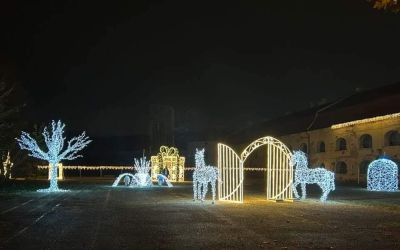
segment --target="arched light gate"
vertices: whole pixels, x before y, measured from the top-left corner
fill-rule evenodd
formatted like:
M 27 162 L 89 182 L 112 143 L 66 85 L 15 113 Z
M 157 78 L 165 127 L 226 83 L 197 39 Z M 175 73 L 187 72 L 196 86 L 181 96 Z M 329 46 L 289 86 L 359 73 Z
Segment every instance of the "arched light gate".
M 218 167 L 220 176 L 220 180 L 218 183 L 218 192 L 219 200 L 237 202 L 243 202 L 243 186 L 244 172 L 243 164 L 251 153 L 258 148 L 262 146 L 266 146 L 267 157 L 266 158 L 266 168 L 264 169 L 267 173 L 266 185 L 267 189 L 267 200 L 292 200 L 293 167 L 290 163 L 291 153 L 289 149 L 281 142 L 273 137 L 267 136 L 256 140 L 246 147 L 239 157 L 234 150 L 227 145 L 219 143 L 218 146 Z

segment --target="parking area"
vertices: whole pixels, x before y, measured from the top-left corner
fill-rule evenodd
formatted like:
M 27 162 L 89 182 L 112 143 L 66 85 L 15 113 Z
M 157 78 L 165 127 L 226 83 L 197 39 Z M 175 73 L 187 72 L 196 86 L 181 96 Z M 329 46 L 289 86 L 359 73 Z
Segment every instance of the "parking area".
M 70 188 L 71 192 L 52 194 L 38 193 L 33 190 L 48 185 L 45 181 L 20 182 L 0 191 L 0 248 L 9 249 L 139 249 L 176 249 L 199 248 L 217 249 L 226 248 L 248 249 L 267 248 L 338 248 L 389 249 L 400 248 L 400 192 L 390 193 L 372 193 L 357 187 L 341 186 L 330 196 L 330 200 L 324 204 L 318 201 L 319 189 L 310 186 L 310 200 L 290 202 L 269 202 L 265 200 L 263 192 L 258 188 L 254 191 L 250 186 L 245 186 L 245 202 L 241 204 L 218 202 L 214 205 L 208 200 L 203 203 L 192 201 L 192 187 L 190 182 L 176 185 L 172 188 L 158 187 L 139 189 L 121 187 L 111 188 L 112 180 L 71 180 L 60 183 L 61 188 Z

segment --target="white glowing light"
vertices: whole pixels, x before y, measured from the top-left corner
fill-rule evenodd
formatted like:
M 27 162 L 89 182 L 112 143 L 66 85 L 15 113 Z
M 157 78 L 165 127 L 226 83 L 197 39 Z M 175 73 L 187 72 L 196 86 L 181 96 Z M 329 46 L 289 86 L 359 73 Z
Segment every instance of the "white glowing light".
M 79 171 L 83 170 L 85 171 L 90 170 L 94 170 L 94 171 L 98 170 L 102 171 L 103 170 L 120 170 L 122 174 L 122 170 L 134 170 L 134 166 L 66 166 L 60 163 L 58 165 L 58 179 L 60 180 L 64 179 L 64 170 L 79 170 Z M 51 167 L 48 166 L 50 165 L 38 165 L 37 168 L 40 169 L 48 169 L 49 175 L 48 173 L 48 178 L 50 181 L 51 175 Z
M 157 175 L 158 185 L 161 186 L 165 184 L 169 187 L 173 187 L 172 183 L 171 183 L 167 177 L 161 174 L 159 174 Z
M 67 143 L 67 148 L 64 150 L 65 137 L 63 137 L 65 124 L 60 121 L 56 122 L 52 120 L 51 127 L 51 132 L 48 131 L 46 126 L 42 134 L 45 140 L 45 143 L 47 147 L 47 152 L 43 151 L 38 145 L 35 139 L 33 139 L 27 132 L 22 132 L 21 137 L 16 139 L 18 141 L 20 148 L 30 151 L 30 156 L 40 159 L 48 161 L 51 166 L 58 166 L 58 163 L 63 160 L 72 160 L 83 156 L 77 154 L 91 142 L 84 132 L 80 135 L 71 139 Z M 41 189 L 37 192 L 62 192 L 67 190 L 58 189 L 57 174 L 57 167 L 52 167 L 50 183 L 50 187 L 47 189 Z
M 7 156 L 4 162 L 3 163 L 3 167 L 4 177 L 7 179 L 11 179 L 12 177 L 11 168 L 12 170 L 13 165 L 12 161 L 11 163 L 10 153 L 8 150 Z M 0 172 L 1 174 L 1 170 Z
M 208 183 L 212 184 L 211 185 L 212 191 L 212 203 L 214 204 L 215 200 L 216 190 L 216 185 L 218 173 L 216 167 L 212 166 L 206 166 L 204 159 L 204 149 L 200 150 L 196 149 L 195 158 L 195 165 L 196 167 L 193 174 L 193 190 L 194 196 L 193 200 L 199 200 L 204 201 L 206 194 L 208 190 Z
M 149 174 L 150 168 L 150 162 L 146 160 L 146 157 L 143 157 L 138 160 L 135 157 L 134 162 L 134 169 L 136 170 L 136 174 L 135 175 L 128 173 L 124 173 L 118 176 L 116 180 L 114 182 L 112 186 L 115 187 L 119 184 L 120 180 L 124 177 L 125 185 L 131 187 L 150 187 L 152 186 L 152 182 L 151 178 Z
M 118 186 L 118 185 L 122 178 L 124 178 L 124 180 L 125 186 L 129 186 L 130 182 L 131 184 L 131 179 L 132 179 L 136 177 L 133 174 L 129 173 L 122 173 L 124 174 L 120 174 L 115 180 L 112 185 L 112 187 L 114 187 Z M 128 179 L 129 177 L 130 179 Z
M 375 122 L 384 120 L 397 118 L 400 117 L 400 113 L 393 113 L 395 114 L 390 114 L 382 116 L 377 116 L 375 117 L 358 120 L 348 122 L 339 124 L 332 125 L 331 128 L 332 129 L 337 129 L 360 124 Z
M 170 181 L 174 181 L 183 182 L 184 180 L 184 174 L 185 168 L 184 170 L 185 157 L 179 156 L 179 151 L 176 147 L 160 146 L 160 152 L 155 156 L 151 156 L 151 166 L 152 172 L 151 170 L 152 179 L 157 181 L 157 176 L 162 172 L 165 167 L 169 172 L 167 177 Z
M 369 164 L 368 168 L 367 179 L 367 189 L 371 191 L 387 191 L 392 192 L 398 190 L 398 168 L 396 163 L 388 159 L 380 159 L 373 161 Z
M 151 169 L 150 166 L 150 161 L 148 161 L 147 162 L 146 157 L 143 157 L 138 160 L 135 157 L 134 162 L 135 171 L 136 169 L 137 173 L 135 174 L 136 178 L 137 186 L 141 187 L 145 187 L 152 186 L 152 182 L 149 173 Z
M 308 162 L 307 157 L 304 152 L 300 151 L 294 151 L 291 160 L 291 165 L 296 166 L 295 171 L 295 181 L 293 185 L 293 190 L 296 198 L 300 198 L 296 188 L 298 184 L 301 184 L 302 196 L 301 198 L 304 199 L 306 198 L 306 184 L 311 184 L 315 183 L 319 185 L 323 192 L 320 198 L 322 202 L 326 201 L 327 197 L 331 191 L 335 190 L 335 178 L 334 173 L 323 168 L 318 168 L 308 169 Z
M 64 166 L 63 164 L 63 169 L 72 170 L 134 170 L 134 167 L 132 166 Z M 44 165 L 40 165 L 39 164 L 38 169 L 48 169 L 49 167 L 48 165 L 42 166 Z
M 220 182 L 218 182 L 218 188 L 219 200 L 243 203 L 243 193 L 244 171 L 266 171 L 266 188 L 267 200 L 283 200 L 292 201 L 293 166 L 290 164 L 291 152 L 281 141 L 269 136 L 268 136 L 257 139 L 248 145 L 239 156 L 233 149 L 226 145 L 221 143 L 218 144 L 218 166 Z M 244 164 L 249 155 L 261 146 L 266 146 L 266 168 L 244 168 Z

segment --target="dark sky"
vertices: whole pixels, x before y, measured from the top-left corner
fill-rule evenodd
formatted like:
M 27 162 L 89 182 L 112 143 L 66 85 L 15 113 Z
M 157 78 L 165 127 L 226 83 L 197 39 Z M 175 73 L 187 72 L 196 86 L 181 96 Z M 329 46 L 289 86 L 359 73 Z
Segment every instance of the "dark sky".
M 17 78 L 30 94 L 32 104 L 29 111 L 43 121 L 61 118 L 76 129 L 87 130 L 89 134 L 102 135 L 132 135 L 146 132 L 146 112 L 149 104 L 156 103 L 172 105 L 176 110 L 177 126 L 192 131 L 203 131 L 209 128 L 239 128 L 253 122 L 278 116 L 287 112 L 306 108 L 325 99 L 329 101 L 354 92 L 356 88 L 372 88 L 400 81 L 400 15 L 372 9 L 370 4 L 363 0 L 245 1 L 130 1 L 27 1 L 12 1 L 0 4 L 1 17 L 3 61 L 15 65 Z

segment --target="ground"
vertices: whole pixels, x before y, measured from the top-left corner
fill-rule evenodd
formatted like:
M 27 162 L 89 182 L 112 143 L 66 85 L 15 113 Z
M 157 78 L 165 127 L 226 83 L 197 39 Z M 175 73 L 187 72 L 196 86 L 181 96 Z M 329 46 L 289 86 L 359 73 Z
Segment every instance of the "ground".
M 274 203 L 266 201 L 263 193 L 254 191 L 249 186 L 245 187 L 245 204 L 235 204 L 217 201 L 213 206 L 209 200 L 203 203 L 192 201 L 191 183 L 178 184 L 174 188 L 160 187 L 137 189 L 120 187 L 111 189 L 112 180 L 92 180 L 73 180 L 61 182 L 60 187 L 71 189 L 71 192 L 54 194 L 37 193 L 32 190 L 48 185 L 45 181 L 17 182 L 11 187 L 0 189 L 0 249 L 194 249 L 234 249 L 283 248 L 296 249 L 300 248 L 337 249 L 400 249 L 400 192 L 390 193 L 368 192 L 361 187 L 341 186 L 330 196 L 330 200 L 324 204 L 318 201 L 319 190 L 311 187 L 310 199 L 303 201 Z

